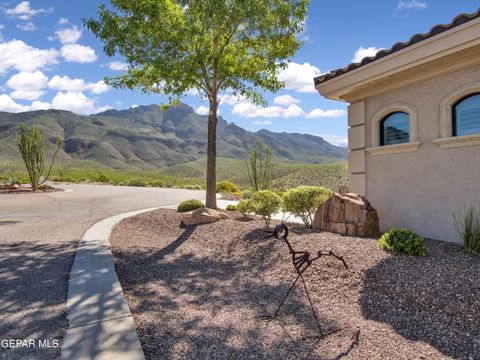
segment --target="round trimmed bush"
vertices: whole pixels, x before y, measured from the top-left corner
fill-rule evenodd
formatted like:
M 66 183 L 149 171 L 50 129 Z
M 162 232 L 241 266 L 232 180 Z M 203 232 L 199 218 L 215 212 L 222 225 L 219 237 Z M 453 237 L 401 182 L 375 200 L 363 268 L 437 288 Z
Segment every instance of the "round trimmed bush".
M 237 210 L 237 206 L 232 204 L 230 204 L 226 206 L 226 210 L 229 211 L 235 211 Z
M 272 215 L 276 213 L 280 210 L 281 206 L 281 198 L 275 193 L 269 190 L 262 190 L 254 193 L 251 199 L 251 203 L 255 213 L 261 216 L 265 221 L 266 227 L 269 227 Z
M 383 234 L 379 241 L 379 245 L 383 250 L 394 253 L 401 253 L 412 256 L 425 256 L 427 252 L 422 238 L 418 234 L 413 231 L 409 229 L 396 229 L 394 228 L 389 231 Z
M 222 180 L 224 181 L 217 182 L 216 187 L 216 192 L 219 193 L 240 193 L 240 189 L 239 188 L 236 184 L 232 182 L 227 180 Z
M 299 186 L 299 187 L 287 190 L 283 195 L 283 207 L 284 211 L 293 213 L 296 216 L 300 217 L 308 229 L 311 228 L 315 211 L 331 197 L 332 191 L 328 188 L 316 186 Z
M 246 220 L 250 214 L 254 212 L 254 209 L 251 200 L 247 199 L 243 199 L 241 200 L 240 200 L 236 207 L 237 211 L 241 213 L 244 217 Z
M 195 210 L 204 207 L 204 204 L 199 200 L 194 199 L 190 199 L 182 202 L 178 205 L 177 210 L 179 212 L 186 212 Z

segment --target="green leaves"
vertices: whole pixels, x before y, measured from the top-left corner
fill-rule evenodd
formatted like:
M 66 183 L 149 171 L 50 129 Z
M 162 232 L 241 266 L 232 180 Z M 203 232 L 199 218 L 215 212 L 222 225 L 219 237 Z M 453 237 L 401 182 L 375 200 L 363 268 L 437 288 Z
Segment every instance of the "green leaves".
M 110 7 L 98 6 L 98 19 L 86 19 L 85 24 L 104 44 L 104 52 L 110 56 L 118 54 L 125 58 L 130 67 L 124 75 L 106 80 L 111 86 L 122 88 L 139 88 L 146 92 L 171 94 L 172 99 L 179 97 L 192 88 L 202 91 L 208 96 L 215 96 L 220 91 L 228 88 L 236 90 L 256 103 L 263 103 L 263 98 L 256 88 L 276 92 L 285 85 L 276 79 L 278 72 L 286 66 L 288 59 L 297 51 L 301 44 L 296 35 L 301 32 L 309 1 L 305 0 L 149 0 L 112 0 Z
M 384 233 L 379 240 L 379 245 L 383 250 L 391 252 L 396 254 L 401 253 L 412 256 L 425 256 L 427 252 L 423 239 L 419 235 L 413 231 L 409 229 L 397 229 L 393 228 L 388 232 Z

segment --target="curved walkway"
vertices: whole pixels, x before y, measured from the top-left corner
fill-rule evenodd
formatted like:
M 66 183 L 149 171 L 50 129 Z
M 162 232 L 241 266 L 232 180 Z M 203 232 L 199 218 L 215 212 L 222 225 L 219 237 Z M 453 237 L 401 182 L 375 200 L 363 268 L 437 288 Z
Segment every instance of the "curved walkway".
M 44 194 L 30 194 L 0 195 L 0 339 L 27 340 L 27 342 L 0 347 L 0 359 L 54 359 L 60 357 L 60 350 L 67 325 L 66 305 L 69 276 L 79 240 L 90 226 L 110 216 L 134 210 L 172 205 L 189 198 L 204 199 L 204 191 L 196 191 L 155 188 L 118 187 L 102 185 L 69 185 L 65 187 L 75 191 Z M 95 315 L 83 313 L 84 319 Z

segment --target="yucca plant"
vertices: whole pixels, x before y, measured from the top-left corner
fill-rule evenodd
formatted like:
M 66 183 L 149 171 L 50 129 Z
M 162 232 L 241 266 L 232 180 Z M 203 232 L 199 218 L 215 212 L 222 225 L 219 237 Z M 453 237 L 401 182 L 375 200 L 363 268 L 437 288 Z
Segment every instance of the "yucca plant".
M 37 191 L 38 187 L 47 181 L 57 155 L 63 143 L 63 139 L 59 137 L 56 138 L 56 147 L 47 173 L 42 182 L 40 181 L 44 171 L 45 163 L 45 142 L 44 137 L 41 131 L 38 127 L 34 126 L 30 128 L 24 124 L 20 124 L 20 133 L 17 138 L 17 143 L 23 160 L 27 170 L 31 186 L 33 191 Z
M 457 212 L 453 214 L 454 222 L 454 226 L 457 231 L 464 241 L 464 248 L 466 252 L 470 254 L 474 254 L 480 257 L 480 209 L 473 206 L 465 207 Z

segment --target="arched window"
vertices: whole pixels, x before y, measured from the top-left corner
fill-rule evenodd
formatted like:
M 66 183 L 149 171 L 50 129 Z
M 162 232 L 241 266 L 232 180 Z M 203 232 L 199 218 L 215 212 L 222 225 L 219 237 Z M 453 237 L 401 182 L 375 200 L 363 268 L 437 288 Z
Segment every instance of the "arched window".
M 380 122 L 380 146 L 407 143 L 409 142 L 409 115 L 404 112 L 395 112 L 390 114 L 383 118 Z
M 461 99 L 454 104 L 452 108 L 452 135 L 457 136 L 477 134 L 480 134 L 480 93 L 473 93 Z

